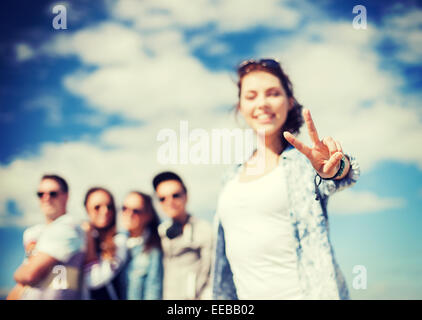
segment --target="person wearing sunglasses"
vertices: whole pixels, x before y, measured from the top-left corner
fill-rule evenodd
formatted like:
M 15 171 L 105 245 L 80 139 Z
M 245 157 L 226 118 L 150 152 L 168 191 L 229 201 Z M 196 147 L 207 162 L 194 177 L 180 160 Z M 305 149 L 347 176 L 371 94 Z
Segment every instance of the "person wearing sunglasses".
M 256 132 L 258 139 L 258 148 L 245 163 L 236 167 L 229 175 L 219 197 L 216 214 L 217 228 L 213 284 L 213 297 L 217 299 L 349 299 L 348 290 L 343 276 L 336 262 L 328 231 L 327 202 L 330 195 L 355 183 L 360 173 L 359 166 L 354 157 L 345 154 L 340 143 L 330 137 L 320 139 L 309 110 L 303 108 L 294 97 L 292 84 L 278 62 L 272 59 L 244 61 L 237 69 L 238 81 L 238 102 L 235 112 L 241 114 L 249 126 Z M 295 137 L 305 121 L 313 145 L 309 147 Z
M 149 195 L 136 191 L 132 191 L 126 197 L 123 204 L 120 216 L 123 227 L 129 232 L 129 238 L 127 242 L 128 258 L 119 277 L 121 291 L 121 298 L 127 300 L 158 300 L 162 299 L 162 286 L 163 274 L 162 255 L 160 238 L 158 234 L 158 226 L 160 222 L 159 218 L 154 208 L 152 199 Z
M 8 299 L 54 300 L 71 299 L 80 299 L 82 287 L 81 278 L 81 271 L 85 255 L 85 242 L 84 233 L 79 224 L 73 217 L 65 213 L 68 199 L 68 184 L 61 176 L 48 174 L 42 177 L 36 194 L 39 199 L 40 206 L 45 218 L 45 223 L 36 225 L 25 230 L 23 237 L 26 258 L 24 262 L 17 270 L 14 275 L 17 285 L 9 295 Z
M 116 300 L 121 299 L 118 276 L 127 258 L 127 234 L 123 232 L 117 232 L 116 225 L 116 208 L 113 196 L 109 190 L 101 187 L 93 187 L 87 191 L 84 201 L 84 205 L 88 215 L 89 221 L 84 223 L 83 226 L 87 236 L 87 251 L 84 269 L 84 299 L 91 300 Z
M 211 298 L 210 276 L 212 244 L 212 233 L 211 226 L 205 221 L 193 216 L 186 211 L 187 199 L 187 190 L 181 178 L 176 174 L 172 172 L 162 172 L 154 177 L 153 181 L 153 185 L 162 210 L 170 219 L 162 223 L 159 227 L 159 233 L 161 240 L 164 256 L 164 273 L 163 298 L 167 300 L 184 300 L 207 299 Z

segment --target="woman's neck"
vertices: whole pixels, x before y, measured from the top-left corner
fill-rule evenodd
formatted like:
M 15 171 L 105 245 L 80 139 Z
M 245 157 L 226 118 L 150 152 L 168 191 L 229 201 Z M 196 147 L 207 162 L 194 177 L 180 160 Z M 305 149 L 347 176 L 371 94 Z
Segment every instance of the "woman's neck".
M 277 135 L 272 135 L 274 136 L 266 136 L 262 138 L 258 143 L 262 143 L 264 147 L 263 150 L 265 153 L 265 161 L 266 163 L 271 162 L 276 158 L 278 159 L 279 155 L 281 154 L 284 149 L 283 143 L 281 138 Z

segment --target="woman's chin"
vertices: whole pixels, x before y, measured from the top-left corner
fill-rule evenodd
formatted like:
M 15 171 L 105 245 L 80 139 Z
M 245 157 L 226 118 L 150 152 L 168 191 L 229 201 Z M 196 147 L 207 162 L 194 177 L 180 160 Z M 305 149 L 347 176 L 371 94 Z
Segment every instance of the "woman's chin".
M 281 127 L 275 126 L 275 125 L 271 123 L 267 124 L 263 124 L 261 123 L 254 126 L 254 131 L 261 134 L 264 133 L 265 137 L 269 137 L 274 136 L 274 135 L 279 133 L 281 129 Z

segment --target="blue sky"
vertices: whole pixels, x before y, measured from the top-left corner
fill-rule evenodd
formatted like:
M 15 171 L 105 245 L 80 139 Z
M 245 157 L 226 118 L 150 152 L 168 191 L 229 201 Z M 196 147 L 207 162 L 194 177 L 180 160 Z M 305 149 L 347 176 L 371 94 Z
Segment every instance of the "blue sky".
M 422 84 L 422 10 L 418 1 L 346 1 L 296 2 L 269 0 L 261 1 L 178 1 L 176 6 L 174 1 L 79 1 L 67 2 L 45 1 L 10 1 L 1 4 L 0 77 L 0 292 L 5 293 L 13 284 L 12 274 L 23 258 L 21 239 L 24 228 L 43 220 L 34 194 L 40 177 L 44 172 L 57 172 L 68 180 L 71 190 L 68 213 L 83 218 L 85 214 L 81 204 L 85 190 L 94 185 L 103 185 L 112 190 L 119 202 L 128 190 L 136 189 L 151 192 L 150 182 L 155 173 L 164 169 L 175 169 L 185 178 L 190 192 L 189 208 L 195 214 L 211 221 L 226 165 L 179 165 L 165 166 L 157 162 L 157 133 L 163 128 L 179 129 L 179 120 L 187 120 L 191 129 L 235 128 L 239 125 L 230 112 L 237 98 L 233 69 L 238 62 L 251 57 L 274 57 L 280 60 L 293 81 L 297 99 L 311 110 L 321 136 L 330 135 L 341 141 L 345 150 L 356 156 L 362 166 L 362 176 L 356 186 L 333 197 L 329 204 L 332 243 L 354 299 L 422 299 L 422 238 L 419 228 L 422 224 L 422 152 L 419 147 L 422 136 L 421 88 Z M 67 30 L 54 30 L 52 7 L 62 3 L 67 9 Z M 368 275 L 367 290 L 353 290 L 353 268 L 357 265 L 365 265 Z M 367 11 L 367 29 L 355 30 L 352 25 L 354 5 L 364 5 Z M 301 138 L 307 142 L 305 129 Z

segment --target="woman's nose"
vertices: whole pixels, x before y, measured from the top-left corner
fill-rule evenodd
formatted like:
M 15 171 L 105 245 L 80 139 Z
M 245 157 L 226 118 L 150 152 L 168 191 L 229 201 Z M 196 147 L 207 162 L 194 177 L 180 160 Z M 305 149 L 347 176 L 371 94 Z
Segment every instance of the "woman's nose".
M 263 109 L 268 107 L 268 103 L 266 97 L 262 95 L 259 95 L 256 99 L 256 108 Z
M 101 206 L 100 209 L 100 213 L 103 214 L 107 214 L 109 209 L 108 210 L 107 206 Z

